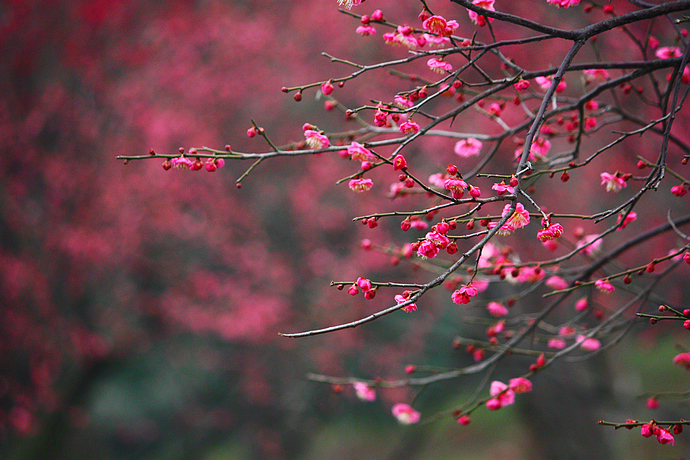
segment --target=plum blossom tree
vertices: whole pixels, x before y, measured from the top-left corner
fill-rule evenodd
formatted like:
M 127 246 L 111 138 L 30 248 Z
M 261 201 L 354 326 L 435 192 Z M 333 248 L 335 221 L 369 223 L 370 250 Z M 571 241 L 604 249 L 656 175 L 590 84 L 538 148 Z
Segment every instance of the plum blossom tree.
M 354 191 L 393 199 L 352 219 L 373 229 L 362 258 L 375 251 L 391 255 L 395 263 L 408 264 L 411 280 L 332 281 L 331 286 L 357 296 L 360 290 L 380 307 L 356 320 L 282 335 L 290 338 L 339 333 L 405 311 L 408 322 L 431 305 L 427 299 L 433 289 L 448 289 L 447 304 L 462 319 L 488 325 L 483 338 L 457 337 L 455 344 L 466 346 L 476 362 L 460 368 L 381 380 L 311 374 L 312 379 L 340 386 L 354 385 L 358 395 L 375 388 L 420 387 L 473 374 L 486 375 L 472 399 L 444 413 L 465 425 L 483 406 L 493 411 L 515 402 L 517 394 L 539 389 L 539 375 L 558 361 L 594 356 L 612 347 L 644 320 L 655 324 L 663 320 L 688 327 L 687 291 L 675 283 L 687 276 L 690 245 L 682 228 L 690 222 L 682 197 L 690 180 L 681 171 L 690 158 L 685 102 L 689 91 L 687 33 L 682 26 L 690 1 L 651 3 L 635 1 L 605 3 L 549 0 L 541 6 L 568 9 L 554 12 L 553 19 L 576 13 L 582 27 L 553 26 L 525 3 L 454 0 L 454 9 L 421 0 L 419 18 L 401 17 L 395 9 L 358 12 L 376 5 L 342 2 L 345 15 L 360 20 L 357 30 L 370 47 L 380 29 L 385 45 L 397 46 L 396 58 L 366 64 L 328 55 L 329 60 L 351 70 L 323 81 L 281 88 L 297 101 L 313 90 L 329 112 L 340 113 L 351 127 L 341 131 L 305 126 L 306 141 L 278 146 L 271 134 L 255 123 L 249 129 L 267 144 L 269 150 L 255 153 L 200 147 L 188 151 L 119 156 L 125 162 L 139 160 L 171 162 L 190 170 L 195 161 L 253 161 L 252 166 L 236 180 L 238 188 L 258 164 L 283 156 L 337 155 L 353 163 L 351 174 L 338 179 Z M 348 88 L 368 74 L 386 71 L 398 81 L 384 86 L 384 96 L 346 103 Z M 626 428 L 641 427 L 643 436 L 655 435 L 661 444 L 672 444 L 686 421 L 598 422 Z M 401 423 L 416 423 L 420 415 L 403 401 L 392 408 Z M 404 233 L 378 241 L 375 228 L 385 221 L 399 224 Z M 507 385 L 490 377 L 510 361 L 518 370 Z M 687 369 L 687 352 L 672 361 Z M 448 8 L 449 16 L 436 13 L 438 8 Z

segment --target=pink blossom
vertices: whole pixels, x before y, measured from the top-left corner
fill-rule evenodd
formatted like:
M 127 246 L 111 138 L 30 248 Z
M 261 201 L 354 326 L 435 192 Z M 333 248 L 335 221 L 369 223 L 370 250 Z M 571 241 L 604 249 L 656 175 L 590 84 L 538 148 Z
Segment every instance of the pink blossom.
M 432 46 L 440 48 L 449 43 L 450 43 L 450 38 L 445 36 L 440 36 L 432 35 L 425 33 L 421 36 L 427 44 L 428 43 L 432 48 Z
M 509 310 L 504 306 L 501 304 L 497 302 L 490 302 L 487 306 L 487 310 L 492 316 L 499 317 L 505 316 L 509 314 Z
M 395 95 L 394 100 L 395 104 L 401 108 L 406 109 L 404 108 L 409 108 L 414 106 L 414 103 L 407 97 L 405 97 L 401 95 Z
M 648 438 L 652 436 L 653 434 L 653 427 L 651 423 L 647 423 L 641 426 L 641 435 Z
M 383 111 L 381 105 L 379 105 L 376 110 L 374 116 L 374 122 L 375 126 L 380 127 L 386 126 L 388 123 L 388 112 Z
M 557 7 L 558 8 L 567 8 L 578 5 L 580 2 L 580 0 L 547 0 L 547 4 L 548 3 Z
M 369 25 L 362 25 L 358 27 L 357 27 L 355 31 L 355 32 L 360 34 L 363 36 L 375 35 L 377 33 L 375 28 L 373 26 Z
M 530 220 L 529 214 L 521 203 L 517 203 L 515 210 L 511 216 L 506 222 L 505 225 L 513 230 L 520 228 L 529 224 Z M 505 217 L 510 210 L 511 206 L 510 204 L 506 204 L 502 213 L 502 216 Z
M 547 156 L 547 155 L 551 148 L 551 142 L 547 139 L 539 137 L 531 145 L 531 153 L 533 153 L 538 160 L 544 160 Z
M 659 402 L 657 398 L 655 397 L 649 397 L 646 404 L 649 409 L 657 409 L 659 406 Z
M 416 230 L 426 230 L 428 227 L 428 223 L 422 220 L 418 219 L 411 219 L 411 228 L 412 228 Z
M 661 47 L 656 50 L 655 55 L 660 59 L 668 59 L 682 56 L 682 53 L 679 47 L 673 46 L 669 46 L 665 47 Z
M 610 77 L 609 73 L 604 69 L 587 69 L 583 71 L 585 77 L 585 81 L 588 83 L 597 80 L 597 79 L 607 81 Z
M 469 138 L 458 141 L 455 145 L 454 148 L 454 153 L 463 158 L 467 158 L 478 155 L 482 147 L 482 142 L 474 138 Z
M 470 424 L 471 420 L 469 416 L 467 415 L 463 415 L 459 417 L 458 416 L 457 423 L 464 426 L 465 426 Z
M 306 138 L 306 142 L 308 146 L 315 149 L 324 148 L 330 146 L 328 137 L 314 130 L 308 129 L 303 132 Z
M 617 192 L 626 187 L 627 185 L 626 181 L 616 175 L 609 174 L 609 173 L 604 172 L 600 174 L 601 180 L 601 185 L 606 185 L 606 191 L 609 192 L 613 191 Z
M 598 350 L 601 346 L 600 340 L 593 338 L 587 338 L 583 335 L 578 335 L 576 338 L 576 342 L 579 343 L 581 349 L 591 352 Z
M 575 304 L 575 310 L 579 312 L 581 312 L 589 308 L 589 303 L 586 297 L 583 297 L 578 300 Z
M 674 438 L 672 434 L 668 431 L 664 429 L 659 427 L 658 430 L 659 430 L 656 434 L 658 442 L 662 444 L 668 444 L 675 445 Z
M 350 146 L 347 147 L 347 152 L 352 160 L 359 161 L 375 161 L 376 157 L 370 150 L 366 148 L 362 145 L 356 142 L 352 142 Z
M 494 4 L 496 0 L 473 0 L 472 2 L 473 4 L 490 11 L 495 11 Z M 487 18 L 473 11 L 468 10 L 469 18 L 476 24 L 480 26 L 486 25 Z M 489 22 L 493 22 L 493 18 L 488 18 Z
M 356 178 L 349 181 L 349 188 L 358 193 L 364 192 L 370 190 L 373 185 L 373 180 L 369 179 Z
M 444 234 L 438 232 L 438 231 L 434 231 L 426 234 L 426 240 L 431 242 L 440 249 L 445 249 L 450 243 L 450 239 Z
M 454 30 L 458 28 L 459 24 L 454 20 L 448 21 L 441 16 L 436 15 L 428 18 L 422 23 L 423 28 L 433 33 L 443 36 L 449 36 L 453 34 Z
M 193 162 L 189 159 L 183 156 L 181 156 L 177 158 L 173 158 L 170 162 L 175 169 L 189 169 L 193 166 Z
M 496 410 L 502 407 L 510 405 L 515 402 L 515 392 L 504 383 L 499 381 L 492 381 L 490 388 L 490 395 L 495 397 L 487 401 L 486 405 L 489 410 Z
M 403 403 L 396 403 L 392 408 L 392 412 L 393 416 L 397 419 L 399 423 L 407 425 L 408 424 L 413 424 L 418 423 L 421 417 L 421 414 L 408 405 Z
M 462 286 L 460 290 L 456 290 L 451 294 L 451 298 L 453 302 L 460 305 L 470 303 L 471 297 L 477 295 L 476 289 L 472 288 L 468 291 L 468 286 Z
M 367 401 L 374 401 L 376 398 L 376 394 L 375 390 L 363 382 L 354 382 L 353 387 L 357 396 L 360 400 Z
M 679 366 L 683 367 L 687 370 L 690 370 L 690 352 L 686 352 L 676 355 L 673 359 L 673 363 Z
M 370 280 L 364 278 L 360 276 L 360 277 L 357 278 L 356 283 L 358 287 L 364 291 L 370 290 L 372 286 Z
M 517 377 L 519 378 L 514 378 L 509 381 L 509 388 L 516 394 L 531 392 L 532 390 L 532 382 L 528 379 L 521 377 Z
M 518 91 L 523 91 L 529 88 L 530 84 L 528 80 L 526 80 L 520 79 L 519 81 L 514 84 L 514 88 Z
M 563 228 L 559 223 L 554 223 L 543 229 L 537 232 L 537 237 L 540 241 L 544 242 L 559 238 L 563 233 Z
M 401 155 L 399 154 L 395 156 L 393 160 L 393 164 L 394 170 L 398 171 L 406 168 L 407 164 L 406 159 Z
M 587 256 L 591 256 L 594 252 L 598 251 L 602 243 L 602 239 L 600 239 L 598 234 L 591 234 L 583 237 L 577 242 L 576 247 L 578 248 L 582 248 L 581 252 Z
M 540 87 L 541 91 L 548 91 L 551 85 L 553 80 L 553 76 L 538 76 L 540 77 L 535 77 L 535 81 Z M 559 93 L 563 92 L 567 87 L 565 80 L 561 80 L 556 88 L 556 92 Z
M 417 306 L 414 302 L 403 307 L 401 307 L 402 310 L 409 313 L 417 310 Z M 410 299 L 407 299 L 403 296 L 399 294 L 394 296 L 394 298 L 397 304 L 401 304 L 408 301 Z
M 436 246 L 433 242 L 428 240 L 423 240 L 420 244 L 417 251 L 418 256 L 425 258 L 432 258 L 436 257 L 440 250 L 438 246 Z
M 686 188 L 685 188 L 684 184 L 679 184 L 681 185 L 676 185 L 671 188 L 671 190 L 672 194 L 678 197 L 680 197 L 684 196 L 687 192 Z
M 452 178 L 446 180 L 443 185 L 445 189 L 450 191 L 453 198 L 456 199 L 461 199 L 464 193 L 464 191 L 467 187 L 467 184 L 461 179 L 456 178 Z
M 605 293 L 609 293 L 613 292 L 616 288 L 607 280 L 603 279 L 599 279 L 595 281 L 595 287 L 601 291 Z
M 620 225 L 617 229 L 617 231 L 619 231 L 623 229 L 630 223 L 636 220 L 638 215 L 634 212 L 629 212 L 626 216 L 622 223 L 621 222 L 623 215 L 621 214 L 618 215 L 617 224 L 620 223 Z
M 410 134 L 418 132 L 420 128 L 418 124 L 414 122 L 406 121 L 399 125 L 399 127 L 400 131 L 405 134 Z
M 350 9 L 354 6 L 360 5 L 363 1 L 364 0 L 338 0 L 338 4 L 343 7 L 344 7 L 349 10 Z
M 576 332 L 574 328 L 570 326 L 564 326 L 559 329 L 559 335 L 565 338 L 571 337 L 576 334 L 574 333 Z
M 492 189 L 496 191 L 498 195 L 502 195 L 507 192 L 512 194 L 513 192 L 514 194 L 514 188 L 511 186 L 507 185 L 503 182 L 499 183 L 497 183 L 493 184 Z
M 545 274 L 544 270 L 537 266 L 535 267 L 521 267 L 520 272 L 517 278 L 517 282 L 537 282 L 544 278 Z
M 559 290 L 566 289 L 568 286 L 568 282 L 561 277 L 559 276 L 552 276 L 546 280 L 545 284 L 553 289 Z
M 441 59 L 434 58 L 430 58 L 427 62 L 428 67 L 433 71 L 441 74 L 452 71 L 452 66 L 450 63 L 446 62 Z
M 550 348 L 561 350 L 565 348 L 566 346 L 566 341 L 562 339 L 555 338 L 548 340 L 547 346 Z

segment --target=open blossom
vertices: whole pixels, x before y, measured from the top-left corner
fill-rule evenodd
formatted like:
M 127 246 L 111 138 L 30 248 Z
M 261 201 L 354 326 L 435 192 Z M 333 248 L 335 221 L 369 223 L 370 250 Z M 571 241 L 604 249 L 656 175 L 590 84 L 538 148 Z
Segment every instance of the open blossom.
M 482 142 L 474 138 L 469 138 L 458 141 L 455 145 L 454 150 L 455 154 L 463 158 L 467 158 L 478 155 L 482 147 Z
M 540 137 L 531 143 L 531 153 L 535 155 L 536 159 L 541 160 L 545 159 L 552 146 L 551 142 L 547 139 Z
M 347 147 L 347 152 L 352 160 L 359 161 L 374 161 L 376 158 L 374 154 L 368 149 L 356 142 L 352 142 L 350 146 Z
M 188 169 L 192 168 L 193 164 L 193 162 L 189 159 L 183 156 L 176 158 L 174 158 L 170 161 L 171 165 L 177 169 Z
M 492 316 L 499 317 L 505 316 L 509 314 L 509 310 L 504 306 L 501 304 L 497 302 L 490 302 L 487 306 L 487 310 Z
M 690 352 L 685 352 L 677 355 L 673 358 L 673 363 L 686 369 L 686 370 L 690 370 Z
M 407 425 L 408 424 L 413 424 L 418 423 L 421 417 L 421 414 L 408 405 L 403 403 L 398 403 L 393 406 L 392 411 L 393 416 L 397 419 L 399 423 Z
M 317 149 L 318 148 L 325 148 L 329 146 L 329 141 L 328 137 L 314 130 L 308 129 L 303 132 L 306 138 L 306 142 L 309 147 Z
M 598 279 L 595 283 L 595 287 L 601 291 L 605 293 L 610 293 L 614 291 L 615 287 L 607 280 L 602 279 Z
M 349 181 L 349 188 L 356 192 L 360 193 L 367 191 L 371 189 L 373 185 L 373 180 L 369 179 L 356 178 Z
M 563 228 L 559 223 L 554 223 L 543 229 L 537 232 L 537 237 L 540 241 L 544 242 L 559 238 L 563 233 Z
M 576 246 L 578 249 L 582 248 L 581 252 L 587 256 L 591 256 L 594 252 L 598 251 L 602 244 L 602 239 L 600 239 L 598 234 L 591 234 L 583 237 L 577 242 Z
M 545 275 L 545 271 L 539 266 L 533 267 L 520 267 L 519 273 L 517 277 L 517 281 L 523 283 L 528 282 L 532 283 L 537 282 L 543 279 Z
M 626 181 L 614 174 L 604 172 L 600 174 L 601 180 L 601 185 L 606 185 L 606 192 L 617 192 L 626 187 L 627 185 Z
M 675 445 L 675 441 L 673 435 L 667 430 L 660 427 L 656 427 L 658 428 L 658 432 L 656 432 L 657 440 L 659 443 L 664 444 L 668 444 Z
M 496 410 L 502 407 L 510 405 L 515 402 L 515 394 L 514 390 L 510 389 L 509 386 L 502 382 L 498 381 L 492 381 L 490 388 L 490 395 L 495 397 L 488 400 L 486 404 L 486 407 L 491 410 Z
M 453 33 L 459 26 L 458 22 L 454 20 L 447 20 L 441 16 L 436 15 L 428 18 L 422 23 L 423 28 L 431 32 L 439 35 L 445 37 L 452 35 Z
M 580 0 L 547 0 L 547 4 L 548 3 L 557 7 L 558 8 L 567 8 L 578 5 L 580 2 Z
M 376 394 L 375 390 L 363 382 L 354 382 L 353 387 L 357 396 L 360 400 L 367 401 L 374 401 L 376 398 Z
M 554 338 L 555 339 L 550 339 L 547 344 L 547 347 L 555 349 L 560 350 L 564 349 L 566 346 L 566 341 L 562 339 Z
M 431 35 L 427 33 L 424 33 L 421 39 L 417 39 L 419 40 L 423 39 L 425 43 L 429 45 L 430 49 L 432 47 L 441 48 L 446 45 L 450 43 L 450 38 L 446 36 Z
M 515 210 L 509 219 L 506 221 L 505 226 L 509 227 L 513 230 L 520 228 L 529 224 L 530 220 L 529 214 L 521 203 L 517 203 Z M 510 210 L 511 206 L 510 204 L 506 204 L 502 213 L 502 216 L 505 216 Z
M 439 73 L 443 74 L 443 73 L 452 71 L 452 66 L 450 63 L 446 62 L 441 59 L 434 58 L 430 58 L 427 62 L 428 67 L 433 71 Z
M 486 25 L 487 19 L 485 16 L 480 15 L 474 11 L 468 10 L 469 17 L 476 25 L 482 26 Z M 473 4 L 490 11 L 495 11 L 494 4 L 496 0 L 473 0 L 472 2 Z M 493 22 L 493 18 L 488 18 L 489 22 Z
M 355 32 L 360 34 L 363 36 L 374 35 L 376 34 L 376 30 L 373 26 L 369 25 L 362 25 L 358 27 L 357 27 L 355 31 Z
M 418 256 L 425 258 L 434 258 L 440 252 L 440 248 L 433 243 L 434 242 L 427 240 L 423 240 L 419 245 L 417 252 Z
M 553 76 L 539 76 L 535 77 L 535 81 L 539 86 L 542 91 L 547 91 L 551 85 L 553 80 Z M 561 80 L 556 88 L 556 92 L 559 93 L 563 92 L 567 87 L 565 80 Z
M 604 69 L 587 69 L 583 71 L 585 77 L 585 81 L 588 83 L 597 80 L 597 79 L 602 80 L 608 80 L 610 77 L 609 73 Z
M 445 189 L 450 191 L 453 198 L 458 199 L 462 198 L 464 191 L 467 187 L 467 185 L 462 179 L 456 178 L 446 179 L 443 185 Z
M 406 121 L 399 125 L 399 127 L 400 131 L 405 134 L 410 134 L 418 132 L 420 128 L 418 124 L 414 122 Z
M 625 218 L 623 219 L 623 218 L 621 214 L 618 215 L 617 223 L 621 224 L 617 229 L 619 231 L 626 227 L 628 224 L 636 220 L 638 215 L 634 212 L 629 212 Z M 623 220 L 622 223 L 621 222 L 622 218 Z
M 500 183 L 497 183 L 493 184 L 492 189 L 496 191 L 498 195 L 501 195 L 507 192 L 510 193 L 514 193 L 514 189 L 511 185 L 507 185 L 503 182 Z
M 600 340 L 593 338 L 587 338 L 586 339 L 584 335 L 580 335 L 576 337 L 576 342 L 579 343 L 581 349 L 591 352 L 598 350 L 601 346 Z
M 338 0 L 338 4 L 343 7 L 344 7 L 349 10 L 350 9 L 354 6 L 359 5 L 361 4 L 363 0 Z
M 513 392 L 517 394 L 531 392 L 532 390 L 532 382 L 524 377 L 517 377 L 519 378 L 514 378 L 509 381 L 509 387 Z
M 417 306 L 414 302 L 403 307 L 401 307 L 402 310 L 409 313 L 417 310 Z M 399 294 L 394 296 L 394 298 L 397 304 L 401 304 L 409 300 L 410 299 L 407 299 L 402 295 Z
M 660 59 L 668 59 L 682 56 L 682 53 L 679 47 L 673 46 L 669 46 L 665 47 L 661 47 L 656 50 L 655 55 Z
M 405 108 L 409 108 L 414 106 L 414 103 L 407 97 L 397 94 L 394 98 L 394 103 L 399 107 L 405 109 Z
M 469 303 L 472 297 L 476 296 L 478 292 L 476 288 L 471 285 L 463 285 L 460 289 L 456 290 L 451 294 L 451 298 L 453 302 L 460 305 Z
M 552 288 L 558 290 L 566 289 L 568 287 L 568 283 L 566 280 L 559 276 L 551 276 L 551 277 L 547 279 L 545 283 L 547 286 Z

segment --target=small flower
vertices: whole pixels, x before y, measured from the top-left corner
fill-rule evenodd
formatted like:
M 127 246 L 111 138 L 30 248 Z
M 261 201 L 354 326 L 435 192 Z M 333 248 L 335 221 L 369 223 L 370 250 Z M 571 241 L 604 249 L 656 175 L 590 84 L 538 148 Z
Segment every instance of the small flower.
M 402 155 L 399 154 L 394 157 L 393 162 L 393 166 L 396 171 L 404 169 L 407 167 L 407 163 L 405 159 Z
M 357 161 L 375 161 L 376 159 L 375 155 L 371 151 L 360 144 L 356 142 L 352 142 L 350 146 L 347 147 L 347 152 L 352 160 Z
M 617 231 L 619 231 L 623 229 L 630 223 L 636 220 L 638 215 L 634 212 L 629 212 L 624 219 L 622 214 L 618 214 L 617 224 L 620 223 L 620 225 L 617 229 Z M 622 218 L 623 220 L 621 224 L 621 222 Z
M 529 224 L 530 220 L 529 214 L 521 203 L 517 203 L 515 210 L 511 216 L 506 222 L 505 225 L 513 230 L 520 228 Z M 511 206 L 510 204 L 506 204 L 502 213 L 502 216 L 505 216 L 510 210 Z
M 517 378 L 510 379 L 508 387 L 516 394 L 531 392 L 532 390 L 532 382 L 527 379 L 522 377 Z
M 609 173 L 604 172 L 600 174 L 601 180 L 601 185 L 606 185 L 606 192 L 617 192 L 626 187 L 627 185 L 626 181 L 616 175 L 609 174 Z
M 559 290 L 566 289 L 568 286 L 568 282 L 561 277 L 559 276 L 552 276 L 546 280 L 545 284 L 553 289 Z
M 460 289 L 456 290 L 451 294 L 451 298 L 454 303 L 459 304 L 468 304 L 472 298 L 478 294 L 478 290 L 471 285 L 463 285 Z
M 673 186 L 671 189 L 672 194 L 673 194 L 678 197 L 680 197 L 684 196 L 687 192 L 686 188 L 685 188 L 684 184 L 680 184 L 680 185 Z
M 602 239 L 596 234 L 591 234 L 583 237 L 577 242 L 576 246 L 578 249 L 582 248 L 581 252 L 586 256 L 590 256 L 600 248 L 602 243 Z
M 361 4 L 363 0 L 338 0 L 339 7 L 340 6 L 344 7 L 349 10 L 350 9 L 354 6 L 359 5 Z
M 659 402 L 657 398 L 655 397 L 649 397 L 646 404 L 649 409 L 657 409 L 659 406 Z
M 470 424 L 471 420 L 469 416 L 467 415 L 463 415 L 459 417 L 458 416 L 457 423 L 464 426 L 465 426 Z
M 461 199 L 467 186 L 466 182 L 461 179 L 456 178 L 446 179 L 443 185 L 445 189 L 450 191 L 453 198 L 457 200 L 457 199 Z
M 376 394 L 375 390 L 363 382 L 355 382 L 353 385 L 357 396 L 360 400 L 367 401 L 374 401 L 376 398 Z
M 425 240 L 420 243 L 417 251 L 417 255 L 423 258 L 428 258 L 428 259 L 436 257 L 440 251 L 439 247 L 435 245 L 432 241 Z
M 441 73 L 441 74 L 452 71 L 452 66 L 450 63 L 446 62 L 441 59 L 434 58 L 430 58 L 427 62 L 428 67 L 433 71 L 437 73 Z
M 490 395 L 495 397 L 488 400 L 486 404 L 486 407 L 491 410 L 496 410 L 502 407 L 513 404 L 515 400 L 515 392 L 504 383 L 499 381 L 492 381 L 490 388 Z
M 569 7 L 578 5 L 580 2 L 580 0 L 547 0 L 547 4 L 548 3 L 557 7 L 558 8 L 569 8 Z
M 323 94 L 325 95 L 329 95 L 333 92 L 334 88 L 332 81 L 328 81 L 322 84 L 321 89 Z
M 490 302 L 487 306 L 487 310 L 492 316 L 499 317 L 505 316 L 509 314 L 509 310 L 504 306 L 501 304 L 497 302 Z
M 601 291 L 605 293 L 609 293 L 613 292 L 616 288 L 607 280 L 603 279 L 599 279 L 595 281 L 595 287 Z
M 562 339 L 554 338 L 555 339 L 550 339 L 546 345 L 550 348 L 561 350 L 565 348 L 566 346 L 566 341 Z
M 370 190 L 373 185 L 373 180 L 369 179 L 356 178 L 349 181 L 349 188 L 358 193 L 364 192 Z
M 589 83 L 598 79 L 606 81 L 610 78 L 609 73 L 604 69 L 587 69 L 583 71 L 585 78 L 585 82 Z
M 669 46 L 665 47 L 661 47 L 656 50 L 655 55 L 660 59 L 668 59 L 682 56 L 682 53 L 679 47 L 673 46 Z
M 576 337 L 576 342 L 579 343 L 581 349 L 591 352 L 598 350 L 601 346 L 600 340 L 593 338 L 587 338 L 586 339 L 584 335 L 580 335 Z
M 412 312 L 417 310 L 417 306 L 414 302 L 403 307 L 401 307 L 402 310 L 408 313 Z M 409 300 L 410 299 L 407 299 L 402 295 L 399 294 L 394 296 L 394 298 L 397 304 L 401 304 Z
M 306 138 L 306 142 L 308 146 L 315 149 L 324 148 L 328 147 L 330 145 L 328 137 L 314 130 L 308 129 L 303 132 Z
M 511 186 L 507 185 L 503 182 L 499 183 L 497 183 L 493 184 L 492 189 L 496 191 L 498 195 L 502 195 L 507 192 L 512 194 L 513 192 L 514 194 L 514 188 Z
M 686 353 L 681 353 L 677 355 L 673 358 L 673 363 L 679 366 L 683 367 L 687 370 L 690 370 L 690 352 L 684 352 Z
M 189 159 L 183 156 L 177 158 L 173 158 L 170 162 L 173 167 L 177 169 L 189 169 L 193 166 L 193 162 Z
M 414 122 L 406 121 L 399 126 L 400 131 L 405 134 L 412 134 L 418 132 L 420 128 L 418 124 Z
M 537 237 L 540 241 L 544 242 L 559 238 L 563 233 L 563 228 L 559 223 L 554 223 L 543 229 L 537 232 Z
M 657 437 L 658 442 L 662 444 L 668 444 L 675 445 L 675 441 L 673 435 L 668 431 L 664 429 L 659 427 L 659 430 L 656 435 Z
M 363 36 L 375 35 L 377 33 L 375 28 L 373 26 L 369 25 L 362 25 L 358 27 L 357 27 L 355 31 L 355 32 L 360 34 Z
M 514 84 L 514 88 L 518 91 L 523 91 L 529 88 L 530 84 L 528 80 L 526 80 L 520 79 L 519 81 Z
M 361 276 L 357 278 L 356 283 L 358 287 L 364 291 L 370 290 L 371 288 L 371 283 L 369 279 L 366 279 Z
M 455 144 L 454 149 L 455 154 L 463 158 L 467 158 L 478 155 L 482 147 L 482 143 L 478 140 L 474 138 L 468 138 L 459 141 Z
M 392 408 L 392 413 L 394 417 L 398 420 L 398 422 L 405 425 L 418 423 L 421 417 L 421 414 L 408 405 L 403 403 L 396 403 Z
M 586 297 L 581 297 L 575 304 L 575 310 L 579 312 L 581 312 L 589 308 L 589 303 Z
M 651 437 L 653 434 L 653 427 L 651 423 L 647 423 L 641 426 L 641 435 L 644 437 Z
M 468 10 L 469 18 L 476 24 L 480 26 L 484 26 L 487 22 L 487 18 L 473 11 Z M 495 11 L 494 4 L 496 0 L 473 0 L 472 2 L 473 4 L 490 11 Z M 493 22 L 493 18 L 488 18 L 488 21 Z
M 437 34 L 444 37 L 447 37 L 453 34 L 453 33 L 459 26 L 458 22 L 454 20 L 447 20 L 441 16 L 436 15 L 428 18 L 422 23 L 423 28 L 429 31 L 429 32 Z

